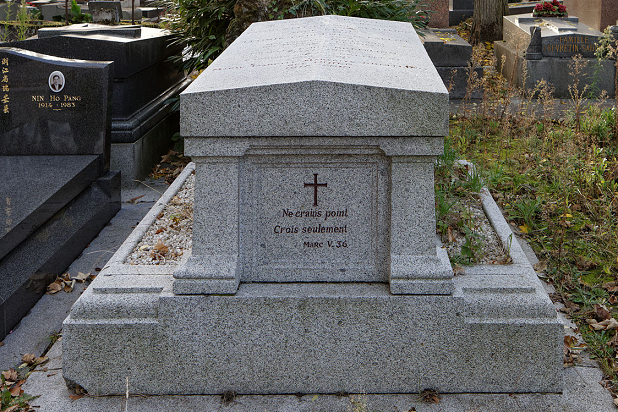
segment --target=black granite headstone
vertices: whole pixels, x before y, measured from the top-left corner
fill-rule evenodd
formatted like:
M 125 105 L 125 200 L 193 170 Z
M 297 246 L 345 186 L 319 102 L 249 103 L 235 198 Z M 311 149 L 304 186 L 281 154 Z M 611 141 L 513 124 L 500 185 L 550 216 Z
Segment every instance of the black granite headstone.
M 0 177 L 0 319 L 0 340 L 4 337 L 30 309 L 45 291 L 45 287 L 70 264 L 120 208 L 120 174 L 109 170 L 111 123 L 112 63 L 63 59 L 14 48 L 0 48 Z
M 38 37 L 10 44 L 15 47 L 65 58 L 101 61 L 113 61 L 113 81 L 111 138 L 112 168 L 122 170 L 124 187 L 131 187 L 149 174 L 153 166 L 172 145 L 171 136 L 180 129 L 178 112 L 173 110 L 173 99 L 192 81 L 176 68 L 170 57 L 181 55 L 182 45 L 174 44 L 172 34 L 166 30 L 137 26 L 107 26 L 88 23 L 54 28 L 43 28 L 38 31 Z
M 52 57 L 14 48 L 0 48 L 0 69 L 3 75 L 0 79 L 1 98 L 2 106 L 0 112 L 0 155 L 104 155 L 104 163 L 101 170 L 108 167 L 109 156 L 111 91 L 111 62 L 85 62 Z
M 178 45 L 171 45 L 172 38 L 170 33 L 159 29 L 131 26 L 121 28 L 89 24 L 79 24 L 66 27 L 39 29 L 38 38 L 11 43 L 15 47 L 66 58 L 102 61 L 114 61 L 114 79 L 112 116 L 115 120 L 126 120 L 130 118 L 145 105 L 184 79 L 184 73 L 178 71 L 168 59 L 172 55 L 181 53 L 182 47 Z M 132 142 L 131 138 L 121 138 L 117 141 L 116 136 L 112 136 L 112 141 Z

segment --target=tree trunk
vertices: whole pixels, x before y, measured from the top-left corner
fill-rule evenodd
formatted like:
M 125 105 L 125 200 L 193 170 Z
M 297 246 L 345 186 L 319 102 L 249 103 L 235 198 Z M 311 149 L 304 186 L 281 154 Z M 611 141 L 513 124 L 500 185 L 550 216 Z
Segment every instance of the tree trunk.
M 491 42 L 502 39 L 503 21 L 503 16 L 509 15 L 507 0 L 474 0 L 474 11 L 470 42 L 474 45 L 483 42 Z

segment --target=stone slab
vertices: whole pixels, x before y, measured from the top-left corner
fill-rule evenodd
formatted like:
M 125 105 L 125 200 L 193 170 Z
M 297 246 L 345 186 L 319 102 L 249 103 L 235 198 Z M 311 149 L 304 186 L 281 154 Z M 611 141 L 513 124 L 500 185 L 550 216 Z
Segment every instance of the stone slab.
M 508 79 L 512 79 L 518 87 L 532 90 L 540 80 L 545 80 L 555 87 L 554 98 L 571 99 L 568 87 L 572 82 L 569 66 L 570 59 L 558 58 L 543 58 L 539 60 L 526 60 L 521 56 L 521 52 L 511 47 L 508 43 L 500 42 L 495 42 L 494 46 L 497 62 L 502 62 L 503 56 L 505 60 L 504 65 L 500 64 L 497 69 L 502 72 L 503 76 Z M 593 92 L 598 96 L 602 91 L 606 91 L 609 97 L 613 97 L 615 92 L 614 87 L 614 78 L 615 68 L 612 61 L 604 61 L 600 63 L 600 68 L 595 68 L 598 63 L 596 58 L 583 60 L 585 66 L 580 77 L 580 92 L 585 85 L 592 86 L 593 80 L 596 88 Z M 526 75 L 524 78 L 524 66 L 526 66 Z
M 0 210 L 0 259 L 7 255 L 11 250 L 24 240 L 99 177 L 101 168 L 100 159 L 95 155 L 88 156 L 0 156 L 0 176 L 8 177 L 0 182 L 0 192 L 3 198 L 3 204 Z
M 179 126 L 179 113 L 169 113 L 169 107 L 167 104 L 161 112 L 168 112 L 165 116 L 161 118 L 145 132 L 133 142 L 125 143 L 120 142 L 111 144 L 111 169 L 122 171 L 122 185 L 123 189 L 133 188 L 139 185 L 141 181 L 145 180 L 152 171 L 152 167 L 160 161 L 161 157 L 161 153 L 165 153 L 172 145 L 171 136 L 178 132 Z M 141 125 L 128 132 L 133 132 L 140 133 Z
M 36 39 L 30 39 L 11 43 L 12 46 L 65 58 L 92 60 L 114 61 L 113 77 L 117 79 L 127 78 L 180 51 L 182 47 L 168 47 L 171 40 L 171 34 L 164 30 L 146 27 L 135 28 L 131 26 L 127 29 L 119 29 L 113 26 L 102 26 L 89 23 L 71 25 L 69 29 L 62 27 L 41 29 Z M 135 37 L 135 30 L 139 30 L 139 37 Z M 70 29 L 71 34 L 66 33 Z
M 75 400 L 70 399 L 71 392 L 67 389 L 60 373 L 53 371 L 32 373 L 23 387 L 27 393 L 36 394 L 41 396 L 30 403 L 40 412 L 105 412 L 119 410 L 138 410 L 143 412 L 214 411 L 247 412 L 275 411 L 282 412 L 348 412 L 355 409 L 374 411 L 407 411 L 458 412 L 465 411 L 488 412 L 511 412 L 516 410 L 556 412 L 615 412 L 611 394 L 599 384 L 602 378 L 601 371 L 594 367 L 581 366 L 564 369 L 564 392 L 560 394 L 440 394 L 440 403 L 429 404 L 422 401 L 418 393 L 400 394 L 355 394 L 329 395 L 319 394 L 275 395 L 241 395 L 228 402 L 224 401 L 221 395 L 199 396 L 157 396 L 151 397 L 135 394 L 129 381 L 130 397 L 120 396 L 94 397 L 88 396 Z M 55 346 L 61 346 L 59 341 Z
M 0 339 L 3 339 L 40 298 L 45 293 L 47 285 L 63 272 L 116 213 L 120 207 L 120 177 L 118 172 L 108 172 L 105 176 L 101 177 L 85 189 L 23 241 L 0 260 Z
M 377 21 L 339 16 L 323 16 L 254 24 L 213 62 L 181 95 L 181 134 L 186 137 L 201 136 L 444 136 L 448 129 L 445 107 L 448 96 L 443 84 L 433 81 L 438 75 L 410 23 Z
M 135 122 L 135 117 L 149 105 L 163 96 L 168 94 L 170 90 L 177 90 L 185 81 L 184 74 L 176 69 L 173 63 L 166 59 L 170 56 L 181 51 L 178 47 L 167 47 L 171 35 L 163 30 L 143 27 L 138 29 L 130 27 L 124 30 L 110 29 L 111 34 L 101 34 L 107 30 L 98 25 L 89 24 L 70 30 L 79 34 L 66 34 L 67 29 L 60 31 L 61 35 L 47 34 L 43 38 L 11 43 L 17 47 L 35 51 L 42 51 L 57 56 L 88 60 L 102 60 L 109 59 L 114 61 L 112 105 L 111 115 L 113 120 L 112 127 L 117 129 L 127 122 Z M 127 142 L 130 137 L 123 135 L 120 141 Z M 114 133 L 111 140 L 115 142 L 117 137 Z M 133 143 L 138 136 L 133 136 Z M 83 25 L 73 25 L 69 28 Z
M 452 29 L 446 29 L 442 30 L 435 29 L 431 30 L 423 30 L 422 32 L 424 35 L 421 40 L 433 64 L 437 67 L 466 67 L 471 60 L 472 56 L 472 46 L 457 34 L 456 30 Z
M 74 303 L 89 284 L 85 283 L 76 283 L 71 293 L 60 293 L 53 295 L 44 295 L 3 341 L 4 345 L 0 346 L 0 370 L 7 370 L 11 367 L 15 368 L 22 363 L 21 359 L 24 353 L 35 353 L 38 357 L 47 349 L 50 343 L 50 336 L 61 332 L 62 324 Z M 79 272 L 97 274 L 97 269 L 103 267 L 143 217 L 149 211 L 157 199 L 152 197 L 161 194 L 143 185 L 143 187 L 134 189 L 128 198 L 123 194 L 126 200 L 134 197 L 143 196 L 135 203 L 124 201 L 120 210 L 114 217 L 71 264 L 65 271 L 75 277 Z M 47 353 L 51 360 L 43 366 L 50 369 L 56 367 L 61 368 L 60 357 L 54 358 L 52 351 Z M 156 186 L 156 182 L 149 182 L 149 186 Z M 60 350 L 60 345 L 55 345 L 56 349 Z

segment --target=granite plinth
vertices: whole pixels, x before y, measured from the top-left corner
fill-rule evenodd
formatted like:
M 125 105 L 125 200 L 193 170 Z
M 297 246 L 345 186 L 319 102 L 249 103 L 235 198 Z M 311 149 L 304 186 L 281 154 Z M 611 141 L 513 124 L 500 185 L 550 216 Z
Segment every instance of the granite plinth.
M 125 260 L 167 202 L 172 199 L 192 170 L 190 165 L 148 214 L 74 306 L 63 327 L 63 375 L 68 381 L 79 383 L 92 395 L 125 394 L 127 378 L 132 392 L 147 394 L 220 394 L 230 390 L 240 394 L 329 393 L 417 393 L 426 388 L 433 388 L 441 393 L 536 392 L 561 392 L 563 331 L 554 308 L 489 192 L 482 192 L 483 205 L 502 242 L 510 241 L 511 265 L 470 266 L 463 275 L 454 278 L 454 290 L 451 296 L 425 295 L 392 295 L 386 282 L 332 283 L 315 282 L 267 283 L 241 283 L 235 296 L 177 295 L 172 292 L 174 267 L 126 265 Z M 160 370 L 174 370 L 177 378 L 172 381 Z
M 46 287 L 73 261 L 116 213 L 120 208 L 120 173 L 112 171 L 95 180 L 40 226 L 29 236 L 0 259 L 0 334 L 0 341 L 5 337 L 46 291 Z

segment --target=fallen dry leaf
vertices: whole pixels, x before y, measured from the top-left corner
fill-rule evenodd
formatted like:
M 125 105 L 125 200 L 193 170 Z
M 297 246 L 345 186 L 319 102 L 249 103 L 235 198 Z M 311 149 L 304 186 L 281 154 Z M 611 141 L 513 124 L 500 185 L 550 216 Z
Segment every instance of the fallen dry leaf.
M 69 395 L 69 398 L 74 401 L 79 399 L 85 396 L 82 394 L 80 395 Z
M 6 412 L 14 412 L 18 410 L 19 406 L 19 404 L 15 405 L 14 405 L 3 411 Z
M 613 402 L 617 407 L 618 405 L 618 398 L 614 398 Z
M 76 282 L 75 280 L 71 280 L 70 282 L 65 282 L 64 288 L 64 292 L 68 293 L 72 292 L 73 289 Z
M 10 370 L 4 371 L 3 370 L 2 374 L 5 378 L 5 380 L 10 381 L 17 381 L 18 377 L 18 375 L 15 369 L 13 368 L 8 369 Z
M 455 241 L 455 238 L 452 231 L 451 227 L 450 226 L 447 228 L 448 242 L 452 242 L 451 243 Z
M 146 195 L 141 195 L 130 199 L 128 202 L 134 204 L 136 204 L 138 200 L 145 196 Z
M 47 287 L 47 294 L 53 294 L 57 293 L 63 289 L 64 283 L 60 278 L 57 278 L 56 280 Z
M 440 401 L 440 397 L 437 391 L 436 391 L 432 389 L 426 389 L 421 392 L 420 397 L 421 401 L 428 403 L 439 403 Z
M 12 386 L 9 390 L 10 394 L 14 397 L 16 397 L 22 394 L 23 394 L 24 391 L 21 389 L 21 385 L 22 385 L 24 381 L 20 381 Z
M 160 241 L 159 240 L 155 246 L 154 245 L 154 250 L 163 255 L 166 254 L 169 250 L 169 248 L 164 244 Z
M 463 267 L 459 266 L 455 266 L 454 265 L 453 270 L 454 275 L 461 275 L 465 274 L 465 269 Z
M 576 346 L 578 342 L 578 340 L 575 336 L 569 335 L 565 335 L 564 338 L 564 344 L 568 347 L 570 348 Z
M 80 272 L 78 272 L 77 276 L 76 276 L 71 279 L 81 283 L 82 283 L 90 276 L 90 272 L 86 273 Z
M 618 329 L 618 322 L 615 318 L 611 318 L 595 324 L 590 325 L 596 330 L 614 330 Z
M 597 320 L 599 320 L 599 321 L 608 319 L 612 316 L 608 310 L 604 305 L 594 304 L 594 309 L 596 316 Z
M 22 362 L 24 362 L 30 365 L 32 365 L 35 361 L 36 357 L 34 354 L 31 353 L 23 355 L 22 360 Z

